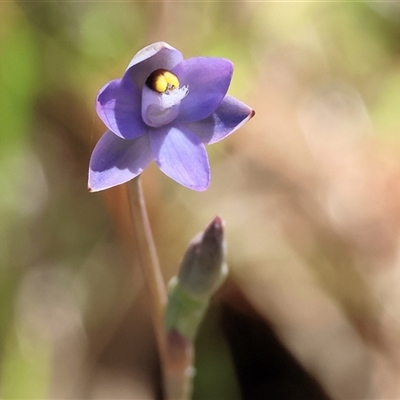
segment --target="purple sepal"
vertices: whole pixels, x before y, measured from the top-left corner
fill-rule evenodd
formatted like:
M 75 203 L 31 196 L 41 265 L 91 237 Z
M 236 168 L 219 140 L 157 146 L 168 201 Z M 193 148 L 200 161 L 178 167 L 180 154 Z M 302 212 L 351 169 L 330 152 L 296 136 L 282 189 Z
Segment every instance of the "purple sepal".
M 180 129 L 172 126 L 150 130 L 150 140 L 152 152 L 156 162 L 161 170 L 168 176 L 182 185 L 194 190 L 201 191 L 208 189 L 210 181 L 210 170 L 207 153 L 204 145 L 198 137 L 187 129 L 183 127 Z
M 134 83 L 125 77 L 124 79 L 117 79 L 110 82 L 101 89 L 97 98 L 96 107 L 96 111 L 109 130 L 113 132 L 118 136 L 125 139 L 133 139 L 144 134 L 146 130 L 146 126 L 141 116 L 141 93 Z
M 148 136 L 144 135 L 138 138 L 131 140 L 122 139 L 118 137 L 110 131 L 107 131 L 100 139 L 96 145 L 92 153 L 89 165 L 89 174 L 88 189 L 93 192 L 106 189 L 126 182 L 132 179 L 138 175 L 145 169 L 152 159 L 149 143 Z
M 178 121 L 183 121 L 188 122 L 197 121 L 205 118 L 215 111 L 225 96 L 230 84 L 233 72 L 233 65 L 230 60 L 219 58 L 197 57 L 182 61 L 171 71 L 178 76 L 181 86 L 188 86 L 189 93 L 185 99 L 181 101 L 179 116 L 177 117 Z
M 215 112 L 208 117 L 202 120 L 185 124 L 189 129 L 200 137 L 203 143 L 208 144 L 213 144 L 225 138 L 239 128 L 251 118 L 253 117 L 254 111 L 245 104 L 231 96 L 227 95 L 221 103 Z

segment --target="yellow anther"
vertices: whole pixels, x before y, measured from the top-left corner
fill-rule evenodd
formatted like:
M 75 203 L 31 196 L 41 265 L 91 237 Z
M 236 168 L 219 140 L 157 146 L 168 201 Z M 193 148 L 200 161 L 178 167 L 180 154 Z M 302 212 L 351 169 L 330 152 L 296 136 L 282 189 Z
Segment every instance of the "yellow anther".
M 179 88 L 179 81 L 177 77 L 171 72 L 167 70 L 163 69 L 159 69 L 152 72 L 146 81 L 147 86 L 151 89 L 159 93 L 163 93 L 167 91 L 172 90 Z

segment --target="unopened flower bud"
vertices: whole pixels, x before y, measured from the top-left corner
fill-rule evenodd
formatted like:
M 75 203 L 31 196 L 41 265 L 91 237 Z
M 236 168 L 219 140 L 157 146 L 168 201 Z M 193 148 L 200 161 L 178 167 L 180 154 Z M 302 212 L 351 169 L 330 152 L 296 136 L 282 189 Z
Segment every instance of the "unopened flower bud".
M 195 337 L 198 327 L 207 308 L 211 297 L 219 287 L 228 273 L 228 269 L 224 260 L 225 252 L 225 244 L 223 236 L 223 223 L 220 217 L 216 217 L 209 225 L 204 232 L 196 236 L 191 242 L 185 254 L 179 270 L 178 276 L 172 278 L 169 284 L 168 302 L 165 317 L 166 331 L 168 333 L 175 329 L 180 335 L 191 340 Z
M 178 275 L 178 279 L 181 285 L 190 293 L 194 295 L 211 295 L 216 291 L 227 273 L 227 267 L 224 260 L 225 252 L 225 243 L 223 235 L 223 221 L 217 216 L 208 226 L 203 233 L 198 234 L 190 243 L 182 261 Z

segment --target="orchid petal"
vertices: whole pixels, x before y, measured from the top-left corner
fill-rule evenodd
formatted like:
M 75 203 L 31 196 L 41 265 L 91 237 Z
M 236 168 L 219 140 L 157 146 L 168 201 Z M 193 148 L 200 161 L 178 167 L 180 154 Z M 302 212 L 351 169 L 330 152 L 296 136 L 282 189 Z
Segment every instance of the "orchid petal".
M 134 139 L 144 134 L 146 130 L 146 126 L 143 121 L 141 115 L 141 93 L 134 83 L 129 79 L 126 78 L 122 79 L 117 79 L 110 82 L 101 89 L 98 95 L 96 105 L 96 110 L 99 116 L 107 127 L 110 130 L 123 139 Z
M 183 59 L 182 53 L 165 42 L 157 42 L 144 48 L 137 53 L 135 55 L 130 62 L 125 72 L 125 76 L 129 76 L 140 89 L 144 86 L 146 80 L 152 72 L 158 69 L 165 69 L 170 70 L 182 61 Z
M 207 153 L 204 145 L 197 136 L 184 127 L 180 129 L 173 127 L 163 127 L 149 131 L 151 149 L 156 162 L 161 170 L 168 176 L 184 186 L 197 191 L 202 191 L 208 188 L 210 181 L 210 170 Z
M 89 190 L 93 192 L 105 189 L 127 182 L 140 174 L 147 166 L 152 158 L 149 143 L 148 136 L 144 135 L 138 138 L 131 140 L 125 140 L 118 137 L 111 131 L 107 131 L 99 140 L 94 149 L 90 160 L 89 169 Z
M 254 116 L 254 111 L 245 104 L 231 96 L 227 95 L 221 103 L 215 112 L 208 117 L 200 121 L 185 124 L 190 130 L 200 137 L 203 143 L 208 144 L 213 144 L 223 139 L 232 133 Z
M 188 95 L 182 101 L 180 106 L 179 121 L 191 122 L 201 120 L 207 117 L 215 111 L 225 96 L 229 87 L 231 81 L 233 70 L 233 63 L 227 59 L 204 57 L 197 57 L 182 61 L 172 71 L 178 78 L 180 82 L 180 86 L 187 86 L 189 91 Z

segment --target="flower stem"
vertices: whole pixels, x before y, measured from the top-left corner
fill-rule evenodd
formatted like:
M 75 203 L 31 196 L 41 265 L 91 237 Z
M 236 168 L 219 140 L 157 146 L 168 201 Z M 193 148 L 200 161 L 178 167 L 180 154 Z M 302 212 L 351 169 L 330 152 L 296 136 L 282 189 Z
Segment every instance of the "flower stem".
M 139 252 L 139 257 L 143 275 L 150 292 L 152 303 L 152 315 L 154 328 L 159 351 L 163 359 L 165 346 L 164 312 L 167 300 L 167 296 L 166 287 L 164 283 L 152 234 L 143 194 L 140 177 L 137 177 L 127 184 L 130 201 L 132 218 Z
M 164 318 L 167 302 L 167 291 L 163 280 L 146 208 L 140 180 L 139 176 L 127 184 L 130 201 L 132 219 L 139 251 L 139 259 L 144 277 L 149 289 L 152 301 L 152 314 L 153 322 L 159 353 L 163 378 L 164 398 L 168 400 L 188 400 L 191 396 L 191 392 L 194 351 L 193 341 L 185 337 L 176 331 L 166 332 Z

